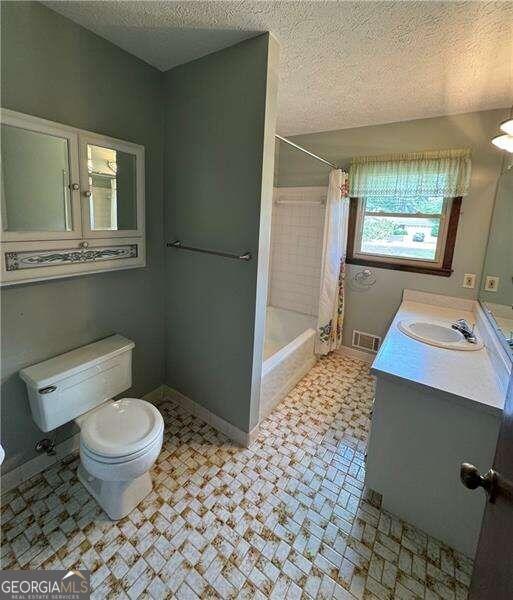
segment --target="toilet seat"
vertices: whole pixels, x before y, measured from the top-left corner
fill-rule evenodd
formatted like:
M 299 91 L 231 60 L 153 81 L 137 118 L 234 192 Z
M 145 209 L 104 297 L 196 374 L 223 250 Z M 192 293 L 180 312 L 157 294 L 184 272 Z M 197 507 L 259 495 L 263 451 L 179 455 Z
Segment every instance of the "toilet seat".
M 114 463 L 134 459 L 147 451 L 156 441 L 161 440 L 164 424 L 162 416 L 155 406 L 141 399 L 129 398 L 125 398 L 110 403 L 96 410 L 86 418 L 81 427 L 81 442 L 82 450 L 96 461 Z
M 154 447 L 158 446 L 160 448 L 162 445 L 163 437 L 161 433 L 148 445 L 138 451 L 128 454 L 129 455 L 123 454 L 119 456 L 108 456 L 108 457 L 98 454 L 93 451 L 81 440 L 80 445 L 80 452 L 82 457 L 86 457 L 90 460 L 106 465 L 125 465 L 134 464 L 140 458 L 149 453 L 152 453 Z

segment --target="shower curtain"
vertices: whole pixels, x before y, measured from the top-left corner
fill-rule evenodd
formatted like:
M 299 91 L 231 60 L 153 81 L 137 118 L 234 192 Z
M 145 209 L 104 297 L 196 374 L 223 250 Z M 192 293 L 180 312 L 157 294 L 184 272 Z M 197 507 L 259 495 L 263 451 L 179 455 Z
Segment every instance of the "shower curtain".
M 326 207 L 324 233 L 324 242 L 322 258 L 318 324 L 315 348 L 316 354 L 325 354 L 340 347 L 342 339 L 342 328 L 344 313 L 344 281 L 347 232 L 349 207 L 348 188 L 348 174 L 334 168 L 330 173 Z

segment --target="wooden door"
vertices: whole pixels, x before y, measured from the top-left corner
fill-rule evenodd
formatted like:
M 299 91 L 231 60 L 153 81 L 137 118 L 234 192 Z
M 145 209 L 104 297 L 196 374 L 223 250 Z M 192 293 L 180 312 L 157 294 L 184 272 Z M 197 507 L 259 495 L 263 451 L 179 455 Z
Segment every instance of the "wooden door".
M 490 471 L 483 478 L 470 464 L 462 464 L 462 482 L 470 488 L 485 487 L 488 497 L 475 562 L 470 593 L 470 600 L 511 600 L 513 596 L 513 377 L 512 375 L 504 407 L 503 419 L 499 435 L 494 463 Z

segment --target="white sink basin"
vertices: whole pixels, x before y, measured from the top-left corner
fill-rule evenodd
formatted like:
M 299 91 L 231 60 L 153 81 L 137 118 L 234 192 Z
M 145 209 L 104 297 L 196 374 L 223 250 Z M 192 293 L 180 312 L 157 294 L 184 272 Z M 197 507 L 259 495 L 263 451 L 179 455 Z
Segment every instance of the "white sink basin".
M 403 320 L 398 323 L 398 328 L 404 333 L 412 338 L 427 344 L 439 347 L 457 350 L 470 351 L 480 350 L 484 344 L 479 340 L 475 343 L 471 343 L 467 341 L 461 332 L 451 328 L 451 324 L 447 323 L 437 323 L 425 321 L 407 320 Z

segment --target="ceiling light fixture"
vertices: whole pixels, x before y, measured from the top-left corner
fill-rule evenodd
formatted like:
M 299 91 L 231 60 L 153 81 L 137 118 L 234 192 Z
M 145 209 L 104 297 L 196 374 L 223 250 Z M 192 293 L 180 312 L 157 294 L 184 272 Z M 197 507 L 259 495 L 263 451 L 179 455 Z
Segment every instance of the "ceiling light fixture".
M 510 119 L 500 124 L 500 129 L 505 133 L 511 136 L 513 136 L 513 119 Z
M 513 135 L 504 134 L 495 137 L 491 140 L 494 145 L 500 149 L 508 152 L 513 154 Z
M 510 118 L 509 119 L 500 123 L 499 128 L 503 133 L 499 135 L 494 137 L 491 141 L 496 147 L 509 153 L 513 154 L 513 118 Z M 510 117 L 513 115 L 510 112 Z M 513 113 L 513 107 L 512 110 Z

